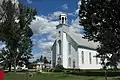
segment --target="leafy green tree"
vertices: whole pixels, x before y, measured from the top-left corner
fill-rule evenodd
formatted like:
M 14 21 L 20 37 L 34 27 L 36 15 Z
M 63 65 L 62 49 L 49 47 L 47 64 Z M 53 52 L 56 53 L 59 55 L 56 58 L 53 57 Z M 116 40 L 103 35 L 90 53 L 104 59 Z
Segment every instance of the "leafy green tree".
M 106 69 L 107 66 L 113 66 L 116 70 L 118 63 L 119 62 L 120 62 L 120 31 L 120 14 L 119 16 L 120 10 L 120 1 L 118 0 L 81 0 L 80 10 L 79 14 L 80 20 L 80 25 L 84 26 L 84 38 L 90 40 L 92 40 L 96 42 L 99 42 L 100 44 L 97 50 L 99 53 L 100 54 L 96 56 L 99 57 L 100 57 L 102 62 L 103 67 Z M 109 62 L 105 62 L 106 59 Z
M 43 56 L 41 54 L 40 61 L 43 62 Z
M 49 63 L 50 65 L 51 63 L 51 59 Z
M 44 56 L 43 61 L 45 64 L 49 62 L 48 61 L 46 57 L 45 58 Z
M 4 0 L 3 1 L 1 7 L 2 13 L 1 11 L 0 18 L 1 21 L 0 26 L 0 35 L 3 37 L 0 37 L 1 41 L 5 42 L 6 46 L 7 47 L 5 48 L 9 50 L 9 54 L 11 55 L 10 61 L 13 62 L 14 67 L 14 71 L 16 71 L 16 65 L 18 64 L 19 60 L 24 60 L 22 61 L 28 62 L 28 59 L 30 59 L 32 55 L 31 53 L 32 47 L 32 42 L 30 37 L 34 34 L 33 33 L 30 27 L 29 26 L 33 19 L 35 19 L 35 15 L 37 14 L 36 10 L 25 6 L 20 2 L 19 3 L 19 4 L 14 3 L 13 4 L 11 0 L 6 1 Z M 7 52 L 6 52 L 7 56 L 9 56 Z M 5 51 L 7 50 L 5 50 L 3 50 Z
M 90 40 L 94 40 L 95 42 L 99 42 L 100 44 L 100 46 L 97 51 L 101 54 L 99 54 L 100 57 L 104 57 L 110 61 L 111 63 L 110 65 L 114 66 L 116 69 L 117 65 L 117 61 L 118 63 L 120 58 L 119 56 L 120 42 L 120 18 L 119 14 L 120 10 L 120 4 L 119 0 L 82 0 L 81 3 L 80 11 L 79 14 L 80 20 L 80 24 L 84 26 L 84 34 L 85 32 L 84 38 L 86 38 Z M 112 60 L 113 56 L 117 59 Z M 112 55 L 111 57 L 108 55 Z
M 45 65 L 45 69 L 46 68 L 46 64 L 49 63 L 46 57 L 45 58 L 44 56 L 43 61 Z
M 40 61 L 40 59 L 36 59 L 35 63 L 36 61 L 36 63 Z
M 8 50 L 4 48 L 1 50 L 0 57 L 1 64 L 3 64 L 5 69 L 8 68 L 9 68 L 9 71 L 11 71 L 12 60 L 12 56 L 9 51 L 10 50 Z

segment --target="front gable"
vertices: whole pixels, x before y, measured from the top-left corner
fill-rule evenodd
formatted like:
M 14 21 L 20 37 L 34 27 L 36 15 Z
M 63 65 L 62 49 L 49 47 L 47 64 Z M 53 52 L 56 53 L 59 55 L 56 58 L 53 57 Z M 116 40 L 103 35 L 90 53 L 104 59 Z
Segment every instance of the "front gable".
M 74 48 L 76 51 L 78 49 L 78 45 L 67 33 L 67 37 L 66 35 L 68 41 Z

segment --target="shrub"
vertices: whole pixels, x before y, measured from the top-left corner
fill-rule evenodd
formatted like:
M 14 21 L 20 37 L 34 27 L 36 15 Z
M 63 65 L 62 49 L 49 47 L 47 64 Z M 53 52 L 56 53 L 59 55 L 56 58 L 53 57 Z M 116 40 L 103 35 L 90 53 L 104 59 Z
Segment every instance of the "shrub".
M 67 72 L 65 73 L 75 75 L 88 76 L 105 76 L 105 74 L 103 70 L 101 71 L 92 71 L 88 70 L 78 71 L 73 70 L 72 72 Z M 112 71 L 107 71 L 107 76 L 111 76 L 109 77 L 114 76 L 120 76 L 120 72 Z
M 55 70 L 54 68 L 54 72 L 63 72 L 64 68 L 62 65 L 56 65 Z
M 50 69 L 49 72 L 53 72 L 54 70 L 55 69 Z

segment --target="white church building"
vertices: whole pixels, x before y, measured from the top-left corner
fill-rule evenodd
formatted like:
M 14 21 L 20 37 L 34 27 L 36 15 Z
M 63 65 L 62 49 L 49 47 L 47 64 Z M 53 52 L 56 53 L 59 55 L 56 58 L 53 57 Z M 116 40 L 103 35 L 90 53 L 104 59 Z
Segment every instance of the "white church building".
M 58 65 L 63 65 L 64 68 L 70 68 L 68 69 L 72 68 L 81 69 L 99 69 L 103 67 L 98 63 L 100 63 L 100 59 L 95 57 L 97 53 L 96 48 L 97 48 L 99 44 L 92 41 L 88 41 L 87 39 L 82 39 L 83 35 L 74 33 L 75 32 L 71 32 L 69 25 L 68 26 L 66 22 L 67 16 L 66 14 L 61 14 L 59 18 L 60 18 L 60 22 L 59 25 L 56 26 L 57 33 L 56 35 L 56 39 L 51 49 L 51 56 L 52 58 L 51 63 L 53 68 L 56 66 L 54 65 L 60 64 Z

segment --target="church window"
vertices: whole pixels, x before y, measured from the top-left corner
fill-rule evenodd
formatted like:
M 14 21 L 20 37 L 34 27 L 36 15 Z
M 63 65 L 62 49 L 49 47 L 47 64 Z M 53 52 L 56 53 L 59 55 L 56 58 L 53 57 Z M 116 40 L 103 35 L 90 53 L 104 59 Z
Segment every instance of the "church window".
M 75 60 L 73 60 L 73 68 L 75 68 Z
M 92 64 L 91 53 L 90 51 L 89 54 L 89 63 Z
M 81 54 L 82 56 L 82 64 L 84 64 L 84 54 L 83 50 Z
M 61 52 L 61 40 L 58 41 L 59 47 L 59 54 L 63 54 Z
M 55 67 L 55 63 L 53 63 L 53 67 Z
M 61 32 L 59 30 L 58 36 L 59 34 L 59 38 L 61 36 Z
M 68 43 L 68 48 L 69 56 L 71 53 L 71 45 L 72 44 Z
M 57 63 L 58 61 L 58 65 L 62 65 L 62 60 L 59 56 Z
M 98 64 L 98 58 L 96 56 L 96 64 Z M 97 55 L 97 54 L 96 53 L 96 55 Z
M 66 21 L 66 16 L 65 19 Z
M 69 56 L 68 60 L 68 64 L 70 68 L 71 66 L 71 58 Z

